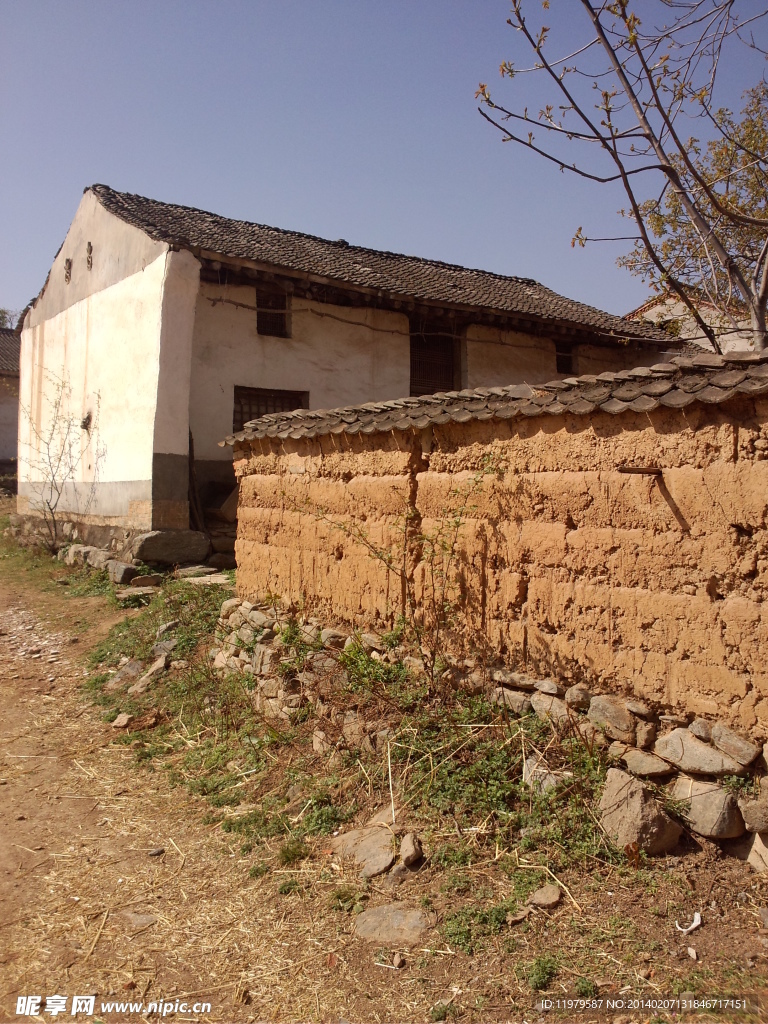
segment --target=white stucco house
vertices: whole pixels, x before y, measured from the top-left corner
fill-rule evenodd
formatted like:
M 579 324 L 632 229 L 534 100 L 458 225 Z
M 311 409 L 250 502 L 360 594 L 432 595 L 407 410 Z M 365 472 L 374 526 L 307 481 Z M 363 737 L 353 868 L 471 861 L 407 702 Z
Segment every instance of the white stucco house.
M 17 464 L 18 414 L 19 402 L 19 369 L 20 335 L 16 330 L 8 328 L 0 328 L 0 476 L 12 476 L 16 474 Z
M 218 443 L 247 421 L 269 412 L 298 408 L 330 408 L 429 393 L 550 379 L 656 363 L 673 342 L 651 324 L 626 320 L 558 295 L 537 282 L 328 240 L 123 193 L 99 184 L 87 188 L 42 290 L 25 315 L 21 349 L 21 390 L 20 451 L 32 452 L 51 412 L 51 392 L 64 381 L 67 398 L 64 414 L 81 432 L 77 465 L 66 484 L 59 507 L 81 522 L 120 531 L 189 528 L 190 439 L 194 441 L 195 475 L 203 506 L 215 504 L 234 484 L 230 450 Z M 36 460 L 20 456 L 18 512 L 35 514 Z
M 626 314 L 626 318 L 637 322 L 645 321 L 665 331 L 669 336 L 680 342 L 698 346 L 706 351 L 713 351 L 712 343 L 703 334 L 699 326 L 684 303 L 671 291 L 652 296 L 637 308 Z M 744 310 L 744 316 L 737 319 L 735 324 L 728 322 L 716 306 L 702 297 L 697 307 L 704 322 L 715 331 L 722 354 L 753 350 L 754 344 L 749 317 Z

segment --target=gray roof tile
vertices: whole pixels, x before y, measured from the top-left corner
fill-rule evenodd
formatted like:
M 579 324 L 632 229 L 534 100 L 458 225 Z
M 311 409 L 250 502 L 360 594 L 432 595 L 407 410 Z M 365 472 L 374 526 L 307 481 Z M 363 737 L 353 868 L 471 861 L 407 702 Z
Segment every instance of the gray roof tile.
M 0 328 L 0 375 L 11 376 L 18 376 L 19 372 L 20 342 L 20 334 L 9 328 Z
M 158 201 L 138 195 L 118 192 L 100 183 L 89 188 L 106 210 L 161 242 L 243 260 L 308 275 L 345 285 L 450 307 L 457 306 L 512 315 L 540 323 L 577 327 L 605 340 L 630 339 L 666 349 L 672 344 L 669 336 L 648 322 L 625 319 L 565 297 L 528 278 L 514 277 L 437 261 L 351 245 L 298 232 L 228 218 L 194 208 Z
M 510 419 L 519 416 L 567 415 L 586 416 L 597 409 L 618 416 L 629 410 L 639 413 L 651 412 L 660 405 L 680 410 L 696 402 L 720 404 L 741 394 L 752 395 L 768 394 L 768 356 L 767 352 L 749 361 L 720 357 L 707 367 L 693 366 L 690 359 L 680 357 L 658 368 L 650 381 L 645 375 L 633 376 L 628 383 L 623 374 L 611 383 L 590 375 L 533 386 L 525 385 L 467 390 L 331 410 L 298 410 L 288 413 L 275 413 L 247 423 L 242 431 L 228 437 L 222 444 L 233 445 L 264 437 L 295 438 L 320 436 L 330 433 L 386 433 L 393 430 L 418 430 L 433 424 L 464 423 L 475 420 Z

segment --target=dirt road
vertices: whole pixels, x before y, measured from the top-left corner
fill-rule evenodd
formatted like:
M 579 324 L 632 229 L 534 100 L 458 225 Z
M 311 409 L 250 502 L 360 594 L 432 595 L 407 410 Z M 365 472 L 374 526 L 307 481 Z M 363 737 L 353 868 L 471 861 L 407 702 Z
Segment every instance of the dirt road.
M 21 1003 L 27 1017 L 16 1015 L 19 998 L 40 997 L 38 1020 L 71 1019 L 73 997 L 94 997 L 93 1009 L 76 1015 L 79 1021 L 157 1020 L 153 1003 L 163 1002 L 164 1019 L 241 1022 L 260 1020 L 305 1021 L 424 1019 L 423 1005 L 444 992 L 452 980 L 448 961 L 423 985 L 390 969 L 371 974 L 373 950 L 361 950 L 349 917 L 331 911 L 324 887 L 312 901 L 275 897 L 274 883 L 248 877 L 250 861 L 240 856 L 240 842 L 206 823 L 204 802 L 169 784 L 166 774 L 142 767 L 82 691 L 85 655 L 118 616 L 101 597 L 66 601 L 65 595 L 21 588 L 0 577 L 0 999 L 0 1021 L 32 1019 L 28 1002 Z M 45 1011 L 47 997 L 65 997 L 66 1011 L 57 1017 Z M 284 873 L 300 875 L 310 866 Z
M 332 894 L 340 884 L 360 885 L 356 873 L 329 859 L 325 836 L 314 841 L 312 858 L 284 870 L 276 862 L 266 877 L 249 874 L 256 854 L 245 856 L 240 837 L 222 831 L 205 801 L 172 784 L 167 772 L 143 765 L 82 688 L 86 655 L 120 616 L 103 597 L 70 598 L 49 579 L 26 582 L 26 569 L 6 570 L 0 565 L 0 1021 L 75 1019 L 106 1022 L 167 1019 L 183 1021 L 425 1021 L 460 997 L 467 1021 L 523 1020 L 511 1005 L 525 1006 L 526 1020 L 542 1019 L 529 986 L 513 972 L 516 957 L 527 962 L 542 947 L 563 951 L 558 993 L 573 990 L 575 957 L 590 951 L 601 992 L 662 995 L 683 987 L 694 971 L 697 991 L 763 992 L 768 932 L 760 930 L 768 883 L 737 860 L 720 860 L 705 849 L 633 877 L 606 866 L 597 874 L 566 876 L 581 909 L 575 916 L 566 902 L 553 916 L 542 915 L 527 932 L 499 935 L 480 957 L 461 955 L 436 930 L 426 948 L 410 950 L 405 970 L 391 969 L 391 953 L 355 938 L 353 915 L 333 906 Z M 406 899 L 451 910 L 450 874 L 428 872 Z M 458 881 L 475 888 L 507 885 L 491 862 L 474 865 Z M 705 926 L 694 936 L 698 959 L 692 962 L 674 921 L 690 919 L 695 908 L 704 910 Z M 316 770 L 316 763 L 299 748 L 289 755 L 295 770 Z M 257 854 L 275 861 L 280 839 L 265 839 Z M 580 1024 L 615 1018 L 601 1013 L 579 1015 Z M 174 741 L 192 746 L 179 722 Z M 391 899 L 373 883 L 371 900 Z M 706 1020 L 746 1018 L 731 1013 Z M 644 1013 L 623 1021 L 651 1019 Z

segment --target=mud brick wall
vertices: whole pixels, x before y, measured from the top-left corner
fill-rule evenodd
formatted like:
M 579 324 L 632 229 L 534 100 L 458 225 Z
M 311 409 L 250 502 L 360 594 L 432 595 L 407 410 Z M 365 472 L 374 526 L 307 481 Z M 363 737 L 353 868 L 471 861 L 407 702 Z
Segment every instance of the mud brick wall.
M 492 657 L 508 666 L 548 673 L 565 682 L 585 681 L 700 714 L 721 716 L 756 735 L 768 736 L 768 613 L 762 609 L 768 581 L 768 399 L 738 397 L 723 403 L 639 413 L 544 416 L 431 425 L 424 429 L 281 440 L 264 438 L 239 443 L 234 460 L 241 487 L 237 546 L 238 584 L 241 597 L 262 598 L 268 592 L 331 620 L 377 627 L 392 623 L 402 608 L 401 581 L 379 557 L 385 551 L 402 565 L 406 522 L 429 534 L 459 512 L 458 569 L 467 648 L 482 638 Z M 412 543 L 406 555 L 418 595 L 428 573 Z M 621 473 L 619 467 L 662 467 L 662 476 Z

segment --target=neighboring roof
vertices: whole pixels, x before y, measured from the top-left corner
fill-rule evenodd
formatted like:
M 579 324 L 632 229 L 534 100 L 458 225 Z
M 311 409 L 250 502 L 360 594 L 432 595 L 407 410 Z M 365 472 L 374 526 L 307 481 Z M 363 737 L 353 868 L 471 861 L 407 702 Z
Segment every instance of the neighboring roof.
M 10 328 L 0 328 L 0 375 L 11 376 L 19 376 L 20 347 L 20 333 Z
M 647 413 L 661 406 L 679 410 L 695 402 L 718 404 L 740 394 L 751 396 L 768 394 L 768 352 L 761 354 L 734 352 L 724 356 L 704 353 L 692 357 L 674 356 L 670 362 L 622 371 L 557 380 L 541 385 L 518 384 L 506 387 L 481 388 L 336 409 L 271 414 L 247 423 L 242 431 L 227 437 L 222 446 L 264 437 L 299 438 L 344 433 L 372 433 L 425 428 L 433 424 L 565 414 L 584 416 L 598 410 L 612 414 L 628 411 Z
M 161 202 L 137 195 L 118 192 L 101 183 L 89 187 L 105 209 L 159 241 L 308 274 L 344 284 L 429 302 L 506 313 L 560 325 L 575 325 L 608 339 L 631 339 L 657 346 L 669 346 L 669 337 L 647 322 L 632 322 L 562 296 L 531 279 L 506 276 L 437 261 L 355 246 L 343 240 L 333 241 L 306 234 L 228 218 L 189 207 Z

